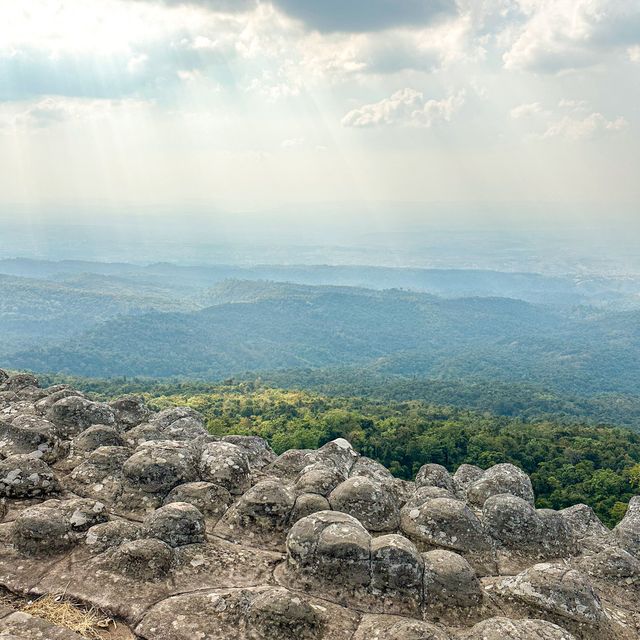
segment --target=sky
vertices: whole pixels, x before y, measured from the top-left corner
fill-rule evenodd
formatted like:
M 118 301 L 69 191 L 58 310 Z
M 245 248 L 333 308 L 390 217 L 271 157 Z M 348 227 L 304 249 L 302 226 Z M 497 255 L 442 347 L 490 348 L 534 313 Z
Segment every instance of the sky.
M 548 212 L 584 210 L 604 223 L 610 214 L 637 219 L 640 209 L 640 0 L 129 0 L 0 0 L 0 213 L 65 209 L 97 217 L 102 209 L 262 211 L 317 216 L 339 202 L 338 215 L 381 210 L 392 216 L 396 203 L 427 211 L 448 202 L 474 211 L 507 210 L 514 216 L 534 204 L 550 203 Z

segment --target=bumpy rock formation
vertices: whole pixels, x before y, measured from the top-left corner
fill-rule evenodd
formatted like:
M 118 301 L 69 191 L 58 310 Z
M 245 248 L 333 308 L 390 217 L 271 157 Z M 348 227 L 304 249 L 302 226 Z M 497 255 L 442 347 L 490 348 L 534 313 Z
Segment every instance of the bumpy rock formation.
M 213 437 L 207 433 L 202 416 L 188 407 L 171 408 L 155 414 L 138 398 L 129 396 L 107 404 L 95 402 L 65 385 L 42 390 L 33 376 L 0 374 L 0 586 L 21 595 L 62 593 L 119 617 L 139 639 L 151 640 L 488 640 L 629 640 L 640 637 L 640 498 L 633 499 L 625 519 L 610 532 L 585 504 L 558 511 L 536 509 L 530 478 L 511 464 L 500 464 L 486 470 L 464 464 L 452 475 L 438 464 L 423 465 L 413 483 L 397 480 L 379 463 L 361 456 L 342 438 L 316 450 L 289 451 L 278 457 L 261 438 L 242 436 Z M 77 635 L 0 605 L 0 638 L 73 638 Z

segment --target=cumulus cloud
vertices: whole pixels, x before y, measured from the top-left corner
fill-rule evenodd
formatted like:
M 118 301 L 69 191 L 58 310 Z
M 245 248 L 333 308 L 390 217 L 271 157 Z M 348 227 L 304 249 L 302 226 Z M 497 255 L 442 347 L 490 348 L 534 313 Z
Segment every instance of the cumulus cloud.
M 586 101 L 571 99 L 561 99 L 556 108 L 545 108 L 538 102 L 521 104 L 513 108 L 510 112 L 511 119 L 524 121 L 528 128 L 527 137 L 538 139 L 545 139 L 560 138 L 572 141 L 591 139 L 606 134 L 618 132 L 629 126 L 627 120 L 621 116 L 609 118 L 599 112 L 592 109 Z
M 640 3 L 634 0 L 519 0 L 520 8 L 526 19 L 518 30 L 503 57 L 505 68 L 528 70 L 543 73 L 555 73 L 583 68 L 595 65 L 602 61 L 603 54 L 640 44 Z
M 462 106 L 465 100 L 465 92 L 461 91 L 439 100 L 433 99 L 425 99 L 423 93 L 410 88 L 405 88 L 395 93 L 390 97 L 376 103 L 364 105 L 347 113 L 342 120 L 343 126 L 360 128 L 369 127 L 395 125 L 404 125 L 428 128 L 439 122 L 450 122 L 453 116 Z

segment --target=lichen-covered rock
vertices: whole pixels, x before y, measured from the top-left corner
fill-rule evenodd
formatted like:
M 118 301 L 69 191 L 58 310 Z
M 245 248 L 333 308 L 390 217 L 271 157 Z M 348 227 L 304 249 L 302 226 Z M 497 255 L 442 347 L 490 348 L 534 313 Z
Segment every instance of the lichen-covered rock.
M 613 533 L 619 544 L 625 549 L 640 558 L 640 496 L 635 496 L 630 502 L 626 513 L 622 521 L 614 528 Z
M 57 491 L 58 483 L 51 468 L 42 460 L 23 454 L 18 454 L 0 461 L 0 498 L 4 497 L 15 499 L 42 497 Z
M 621 581 L 628 585 L 635 583 L 640 582 L 640 559 L 632 555 L 625 550 L 614 546 L 609 546 L 595 555 L 584 557 L 579 564 L 581 569 L 590 575 L 596 577 L 610 580 Z
M 359 455 L 348 441 L 343 438 L 338 438 L 326 444 L 317 451 L 314 455 L 314 461 L 319 463 L 330 464 L 340 471 L 345 477 L 349 475 Z
M 272 480 L 263 480 L 252 487 L 234 504 L 228 509 L 216 527 L 215 532 L 228 540 L 238 541 L 246 536 L 248 543 L 254 543 L 267 548 L 279 548 L 283 546 L 290 521 L 290 516 L 296 499 L 293 491 L 278 481 Z
M 57 402 L 65 398 L 74 396 L 83 397 L 85 395 L 78 391 L 64 385 L 57 385 L 57 386 L 46 389 L 46 395 L 42 398 L 36 401 L 34 406 L 38 414 L 42 416 L 45 416 L 51 407 Z
M 309 460 L 308 456 L 313 453 L 312 450 L 298 449 L 291 449 L 283 453 L 274 460 L 265 470 L 271 475 L 285 479 L 292 480 L 296 479 L 305 467 L 309 466 Z
M 398 613 L 401 607 L 409 614 L 419 611 L 422 601 L 424 566 L 424 562 L 415 545 L 401 535 L 391 534 L 374 538 L 370 545 L 371 569 L 371 591 L 382 603 L 384 609 L 390 612 Z
M 325 625 L 325 620 L 319 609 L 311 606 L 307 600 L 282 588 L 276 588 L 267 590 L 256 597 L 249 606 L 246 617 L 247 633 L 247 640 L 318 640 L 322 638 Z
M 199 422 L 201 426 L 204 426 L 204 419 L 202 415 L 192 408 L 182 406 L 184 407 L 172 407 L 164 410 L 150 418 L 149 422 L 163 429 L 180 419 L 188 418 Z
M 38 416 L 27 414 L 21 414 L 10 423 L 0 421 L 0 458 L 21 454 L 29 454 L 35 458 L 41 458 L 48 463 L 52 463 L 64 455 L 65 451 L 55 433 L 54 426 L 48 421 Z
M 397 529 L 399 522 L 399 510 L 396 496 L 389 486 L 366 477 L 356 476 L 346 480 L 333 489 L 328 499 L 332 509 L 350 514 L 356 518 L 370 531 L 389 531 Z
M 484 474 L 484 470 L 477 466 L 468 464 L 461 464 L 453 475 L 453 481 L 455 490 L 459 495 L 464 496 L 466 495 L 466 491 L 473 483 L 481 478 Z
M 247 457 L 242 448 L 231 443 L 225 442 L 213 442 L 206 444 L 203 448 L 199 463 L 200 479 L 221 485 L 234 495 L 240 495 L 250 487 L 250 469 Z
M 84 542 L 92 553 L 99 554 L 111 548 L 120 546 L 121 544 L 142 538 L 144 533 L 142 525 L 125 520 L 115 520 L 95 525 L 87 531 Z
M 566 522 L 571 534 L 577 541 L 588 537 L 603 537 L 609 534 L 609 531 L 601 522 L 591 507 L 583 504 L 579 504 L 564 509 L 559 512 Z
M 513 620 L 503 617 L 495 617 L 478 623 L 469 631 L 461 635 L 461 640 L 575 640 L 574 636 L 564 629 L 548 621 L 527 619 Z
M 188 503 L 176 502 L 162 507 L 150 514 L 144 521 L 144 529 L 147 537 L 161 540 L 173 548 L 186 545 L 205 542 L 205 526 L 204 517 L 196 507 Z
M 4 372 L 7 377 L 2 381 L 0 381 L 0 389 L 3 391 L 19 391 L 29 387 L 39 387 L 39 381 L 34 375 L 25 373 L 14 374 L 10 376 Z
M 581 572 L 562 565 L 543 563 L 533 566 L 514 577 L 506 579 L 502 584 L 501 591 L 518 600 L 537 609 L 587 625 L 598 625 L 606 618 L 602 605 L 587 576 Z
M 125 430 L 132 428 L 148 420 L 151 415 L 151 412 L 144 402 L 143 398 L 136 396 L 125 396 L 114 401 L 109 404 L 115 415 L 117 423 Z
M 164 500 L 164 505 L 176 502 L 185 502 L 193 505 L 203 514 L 206 520 L 215 524 L 227 510 L 232 501 L 232 498 L 228 490 L 221 486 L 214 483 L 199 481 L 189 483 L 181 484 L 173 488 Z
M 481 508 L 487 499 L 492 496 L 502 494 L 511 494 L 521 498 L 534 505 L 534 493 L 530 479 L 523 471 L 511 464 L 505 463 L 496 465 L 485 471 L 481 477 L 467 487 L 466 495 L 469 502 Z
M 369 478 L 383 483 L 394 480 L 393 476 L 389 470 L 380 463 L 370 458 L 361 455 L 356 461 L 352 467 L 350 473 L 350 477 L 360 476 Z
M 399 618 L 395 616 L 385 615 L 375 616 L 371 615 L 365 617 L 352 640 L 451 640 L 451 636 L 436 625 L 423 621 Z
M 197 459 L 195 453 L 188 444 L 171 441 L 154 441 L 141 444 L 134 454 L 126 460 L 123 466 L 123 473 L 128 482 L 134 487 L 144 492 L 156 494 L 164 498 L 169 491 L 180 484 L 197 480 Z
M 109 557 L 105 559 L 105 566 L 113 571 L 125 574 L 136 580 L 145 581 L 150 581 L 164 578 L 170 571 L 174 562 L 174 553 L 172 547 L 158 539 L 148 539 L 144 538 L 123 543 L 115 549 Z
M 438 464 L 425 464 L 420 469 L 415 479 L 416 488 L 427 487 L 438 487 L 454 493 L 454 484 L 453 479 L 445 467 Z
M 291 529 L 287 538 L 287 567 L 294 577 L 313 584 L 318 588 L 329 587 L 333 589 L 341 586 L 350 589 L 370 585 L 370 535 L 358 520 L 346 514 L 332 511 L 325 511 L 313 514 L 298 521 Z
M 115 426 L 116 418 L 112 409 L 106 404 L 94 402 L 78 396 L 69 396 L 58 401 L 47 411 L 47 419 L 56 426 L 58 435 L 63 439 L 67 439 L 77 435 L 92 425 L 99 424 L 110 426 Z
M 315 493 L 327 497 L 342 482 L 346 479 L 346 474 L 333 465 L 321 462 L 318 462 L 305 467 L 302 471 L 295 484 L 295 489 L 297 493 Z
M 69 548 L 78 542 L 89 528 L 107 519 L 107 513 L 104 504 L 95 501 L 84 499 L 73 499 L 66 501 L 52 500 L 27 508 L 18 515 L 12 526 L 11 540 L 14 546 L 22 553 L 29 555 L 46 555 L 60 552 Z
M 72 447 L 74 451 L 87 452 L 93 451 L 102 446 L 114 446 L 118 447 L 125 446 L 125 441 L 114 427 L 103 425 L 93 425 L 76 436 L 72 442 Z
M 447 607 L 458 607 L 466 608 L 480 605 L 483 597 L 480 583 L 474 570 L 463 557 L 453 552 L 437 549 L 423 554 L 424 564 L 424 599 L 426 605 L 439 605 Z
M 509 494 L 499 494 L 488 498 L 484 503 L 482 514 L 482 520 L 486 530 L 492 537 L 506 547 L 518 549 L 529 548 L 533 545 L 539 544 L 542 536 L 542 521 L 531 504 L 522 498 Z
M 481 551 L 489 548 L 490 544 L 484 532 L 481 522 L 475 514 L 463 501 L 447 498 L 431 498 L 418 507 L 405 506 L 401 512 L 401 529 L 409 538 L 419 543 L 461 551 Z
M 290 523 L 292 524 L 305 517 L 314 513 L 321 511 L 331 510 L 331 507 L 327 498 L 321 495 L 313 493 L 298 495 L 295 501 L 290 518 Z
M 275 461 L 277 457 L 268 443 L 262 438 L 255 436 L 228 435 L 221 439 L 225 442 L 237 445 L 243 449 L 247 457 L 249 464 L 252 469 L 263 469 Z

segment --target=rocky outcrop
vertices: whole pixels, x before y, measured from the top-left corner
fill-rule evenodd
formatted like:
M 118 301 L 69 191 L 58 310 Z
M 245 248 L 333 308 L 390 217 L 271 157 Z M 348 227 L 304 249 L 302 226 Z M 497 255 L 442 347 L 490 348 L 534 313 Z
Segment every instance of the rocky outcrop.
M 21 595 L 64 594 L 120 618 L 138 638 L 149 640 L 235 639 L 250 640 L 629 640 L 640 637 L 640 498 L 633 499 L 625 519 L 610 532 L 584 504 L 559 511 L 536 509 L 532 485 L 524 471 L 505 463 L 486 469 L 464 464 L 453 474 L 437 464 L 423 465 L 413 482 L 399 481 L 377 462 L 359 455 L 345 439 L 338 439 L 317 450 L 295 450 L 276 456 L 263 439 L 245 436 L 211 437 L 200 414 L 185 406 L 153 413 L 140 398 L 129 396 L 107 404 L 95 402 L 69 387 L 40 388 L 34 376 L 0 374 L 0 586 Z M 76 635 L 0 606 L 0 637 L 72 638 Z

